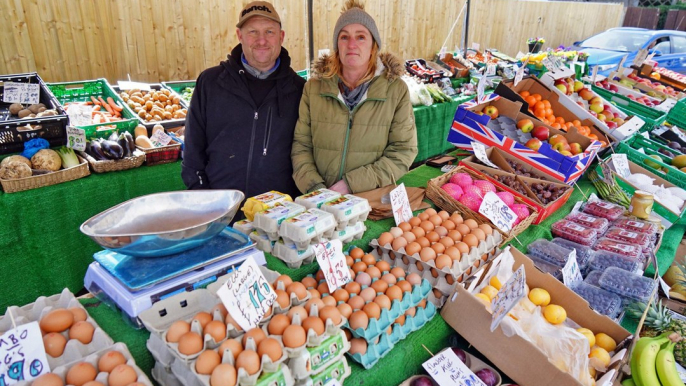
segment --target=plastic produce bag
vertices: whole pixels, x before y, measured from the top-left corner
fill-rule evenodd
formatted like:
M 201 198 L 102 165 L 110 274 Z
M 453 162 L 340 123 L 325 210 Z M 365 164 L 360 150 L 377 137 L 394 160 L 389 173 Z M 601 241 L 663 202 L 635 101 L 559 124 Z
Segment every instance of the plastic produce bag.
M 28 141 L 24 143 L 24 151 L 20 154 L 24 157 L 30 159 L 39 151 L 43 149 L 47 149 L 51 146 L 47 140 L 40 138 L 36 138 Z
M 424 85 L 418 83 L 412 78 L 406 75 L 405 74 L 402 78 L 407 85 L 410 93 L 410 100 L 412 105 L 415 106 L 422 105 L 429 106 L 433 104 L 433 99 L 431 95 Z

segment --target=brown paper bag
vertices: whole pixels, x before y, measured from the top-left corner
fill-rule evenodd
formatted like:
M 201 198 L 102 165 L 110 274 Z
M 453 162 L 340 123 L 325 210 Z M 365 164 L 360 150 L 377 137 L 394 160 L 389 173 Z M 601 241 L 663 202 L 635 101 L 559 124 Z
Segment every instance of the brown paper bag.
M 382 203 L 382 198 L 387 195 L 398 186 L 394 185 L 389 185 L 384 187 L 361 193 L 355 193 L 356 196 L 367 199 L 372 209 L 368 217 L 370 219 L 376 221 L 387 218 L 393 217 L 391 203 L 386 204 Z M 430 208 L 431 205 L 423 201 L 425 194 L 425 188 L 406 187 L 408 198 L 412 211 Z

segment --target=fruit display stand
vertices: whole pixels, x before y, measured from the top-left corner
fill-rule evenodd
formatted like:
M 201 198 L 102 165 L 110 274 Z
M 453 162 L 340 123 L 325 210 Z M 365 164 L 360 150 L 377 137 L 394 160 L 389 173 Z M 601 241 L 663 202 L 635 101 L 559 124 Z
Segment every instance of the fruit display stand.
M 671 109 L 667 108 L 666 112 L 658 108 L 659 106 L 648 107 L 648 106 L 628 97 L 620 92 L 615 93 L 592 84 L 592 90 L 619 109 L 629 115 L 636 115 L 640 117 L 645 121 L 645 125 L 639 131 L 644 131 L 652 129 L 653 127 L 661 125 L 667 118 L 667 112 Z M 665 105 L 667 102 L 663 102 Z M 668 106 L 662 106 L 666 108 Z
M 637 72 L 637 75 L 655 80 L 665 85 L 673 87 L 677 90 L 682 91 L 686 91 L 686 76 L 682 74 L 660 67 L 645 63 L 638 68 L 636 68 Z
M 615 151 L 622 153 L 626 153 L 629 160 L 643 167 L 658 176 L 683 189 L 686 189 L 686 172 L 683 171 L 671 165 L 672 162 L 670 158 L 657 151 L 659 149 L 670 149 L 665 146 L 646 139 L 642 137 L 637 136 L 626 142 L 621 143 Z M 645 153 L 639 151 L 636 149 L 644 149 Z

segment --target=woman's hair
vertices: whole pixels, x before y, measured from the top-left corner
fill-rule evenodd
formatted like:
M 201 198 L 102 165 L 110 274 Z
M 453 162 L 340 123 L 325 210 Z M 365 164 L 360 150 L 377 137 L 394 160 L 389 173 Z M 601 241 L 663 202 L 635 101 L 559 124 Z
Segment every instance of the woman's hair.
M 341 80 L 350 88 L 355 88 L 359 85 L 367 82 L 373 79 L 376 73 L 379 53 L 378 45 L 374 40 L 372 47 L 371 53 L 367 69 L 363 77 L 355 84 L 347 84 L 343 78 L 342 73 L 342 65 L 339 54 L 339 51 L 335 51 L 330 62 L 330 66 L 325 71 L 322 77 L 327 79 L 338 75 Z

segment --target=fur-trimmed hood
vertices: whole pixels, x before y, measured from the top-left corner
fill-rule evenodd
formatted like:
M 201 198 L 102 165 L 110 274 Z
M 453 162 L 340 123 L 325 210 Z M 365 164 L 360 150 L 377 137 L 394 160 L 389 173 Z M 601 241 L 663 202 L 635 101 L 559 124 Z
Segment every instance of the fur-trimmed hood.
M 383 52 L 378 55 L 378 61 L 377 65 L 376 76 L 383 75 L 389 80 L 394 80 L 401 77 L 405 73 L 405 69 L 402 60 L 395 55 L 389 52 Z M 325 55 L 313 62 L 311 69 L 311 78 L 321 80 L 323 75 L 330 66 L 334 59 L 332 55 Z

